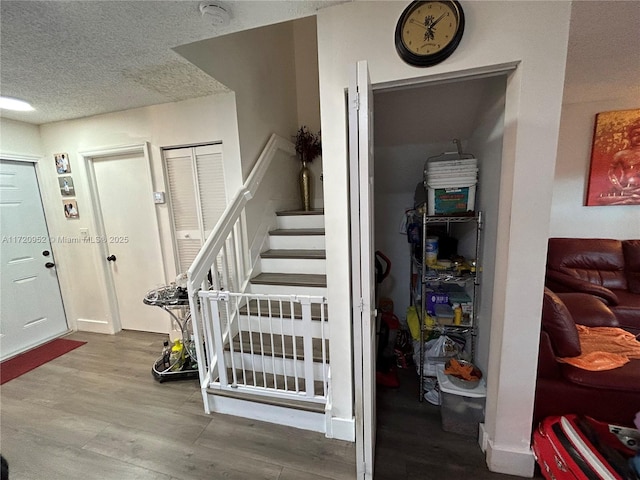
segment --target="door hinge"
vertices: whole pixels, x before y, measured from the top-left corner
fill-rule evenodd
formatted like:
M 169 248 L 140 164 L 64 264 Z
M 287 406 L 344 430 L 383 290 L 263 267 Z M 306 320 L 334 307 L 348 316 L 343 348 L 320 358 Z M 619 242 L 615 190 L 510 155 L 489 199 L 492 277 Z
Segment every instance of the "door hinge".
M 359 92 L 356 92 L 355 94 L 354 103 L 354 107 L 356 111 L 359 111 L 360 107 L 360 99 Z
M 364 301 L 362 297 L 359 299 L 358 308 L 361 313 L 364 311 Z

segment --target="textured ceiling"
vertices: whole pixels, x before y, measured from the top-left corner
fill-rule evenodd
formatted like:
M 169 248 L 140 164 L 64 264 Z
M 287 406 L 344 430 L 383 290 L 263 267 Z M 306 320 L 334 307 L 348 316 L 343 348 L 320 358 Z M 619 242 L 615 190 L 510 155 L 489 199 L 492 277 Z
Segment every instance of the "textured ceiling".
M 566 104 L 636 96 L 640 108 L 640 1 L 589 1 L 581 0 L 573 2 L 566 72 L 564 98 Z
M 2 111 L 3 117 L 39 124 L 203 96 L 226 90 L 224 86 L 171 50 L 178 46 L 230 33 L 315 14 L 317 10 L 343 1 L 242 0 L 217 2 L 229 11 L 232 20 L 228 26 L 216 27 L 202 17 L 199 10 L 200 1 L 101 0 L 60 1 L 0 0 L 0 92 L 4 95 L 26 99 L 36 107 L 37 111 L 27 113 Z M 611 92 L 610 98 L 639 93 L 640 63 L 640 1 L 573 1 L 564 101 L 568 103 L 601 99 L 603 91 Z
M 230 13 L 231 19 L 229 26 L 217 27 L 200 14 L 200 1 L 104 1 L 94 0 L 72 1 L 51 1 L 1 0 L 0 5 L 0 91 L 2 95 L 26 99 L 36 108 L 36 112 L 18 112 L 2 111 L 2 117 L 40 124 L 198 97 L 226 91 L 225 87 L 174 52 L 173 47 L 225 34 L 315 14 L 318 9 L 342 2 L 328 1 L 216 1 Z

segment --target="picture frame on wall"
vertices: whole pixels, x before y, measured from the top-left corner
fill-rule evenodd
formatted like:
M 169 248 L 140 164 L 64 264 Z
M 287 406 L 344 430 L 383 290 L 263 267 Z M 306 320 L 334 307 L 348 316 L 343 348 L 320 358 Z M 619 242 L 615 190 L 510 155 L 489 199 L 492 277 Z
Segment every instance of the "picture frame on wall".
M 61 176 L 63 177 L 58 177 L 58 179 L 60 190 L 62 196 L 75 196 L 75 190 L 72 177 L 70 176 Z
M 66 153 L 58 153 L 54 154 L 54 158 L 55 162 L 56 170 L 58 174 L 64 174 L 71 173 L 71 168 L 69 159 L 69 155 Z
M 603 206 L 640 205 L 640 108 L 636 109 L 602 112 L 596 115 L 586 199 L 586 206 Z
M 63 203 L 64 214 L 67 219 L 75 219 L 79 218 L 79 213 L 77 203 L 77 201 L 73 199 L 65 199 L 61 202 Z

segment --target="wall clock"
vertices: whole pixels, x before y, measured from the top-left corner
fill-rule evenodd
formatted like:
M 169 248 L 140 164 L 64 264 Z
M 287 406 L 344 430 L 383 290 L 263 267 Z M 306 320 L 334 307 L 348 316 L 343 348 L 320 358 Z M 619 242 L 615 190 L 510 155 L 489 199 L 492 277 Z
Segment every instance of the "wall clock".
M 425 67 L 431 66 L 441 62 L 450 56 L 458 46 L 464 31 L 465 20 L 463 11 L 458 1 L 440 0 L 442 1 L 414 1 L 404 10 L 398 21 L 395 32 L 395 46 L 400 57 L 407 63 L 414 66 Z

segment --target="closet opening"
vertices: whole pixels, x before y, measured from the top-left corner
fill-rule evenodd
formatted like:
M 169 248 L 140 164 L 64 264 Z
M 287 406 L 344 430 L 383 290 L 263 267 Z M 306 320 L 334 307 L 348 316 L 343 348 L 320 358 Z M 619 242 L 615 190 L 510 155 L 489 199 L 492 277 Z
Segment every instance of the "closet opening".
M 418 207 L 424 200 L 423 180 L 427 160 L 447 152 L 457 153 L 461 150 L 477 159 L 477 178 L 474 211 L 483 213 L 477 253 L 474 229 L 445 226 L 455 239 L 455 243 L 444 244 L 438 260 L 445 264 L 456 254 L 477 262 L 478 278 L 475 297 L 476 307 L 472 321 L 473 363 L 488 375 L 493 288 L 495 269 L 498 209 L 500 195 L 505 108 L 508 71 L 496 75 L 373 90 L 375 250 L 385 256 L 380 267 L 389 269 L 388 275 L 377 284 L 377 311 L 392 309 L 402 331 L 409 331 L 407 320 L 409 308 L 416 305 L 416 298 L 410 291 L 421 278 L 414 270 L 410 227 L 413 213 L 422 218 Z M 418 368 L 420 356 L 400 353 L 417 350 L 421 342 L 409 333 L 403 346 L 396 343 L 394 355 L 400 387 L 393 387 L 383 378 L 377 385 L 377 420 L 376 474 L 381 474 L 393 465 L 405 461 L 400 470 L 414 468 L 421 462 L 409 452 L 405 458 L 397 452 L 398 435 L 402 435 L 408 444 L 423 445 L 420 449 L 425 463 L 437 463 L 442 461 L 428 452 L 431 444 L 438 452 L 444 444 L 469 449 L 460 452 L 460 458 L 469 455 L 484 460 L 477 441 L 477 426 L 462 425 L 463 435 L 442 430 L 440 406 L 429 403 L 419 388 Z M 386 341 L 385 327 L 379 330 L 379 358 Z M 475 436 L 468 435 L 471 428 Z

